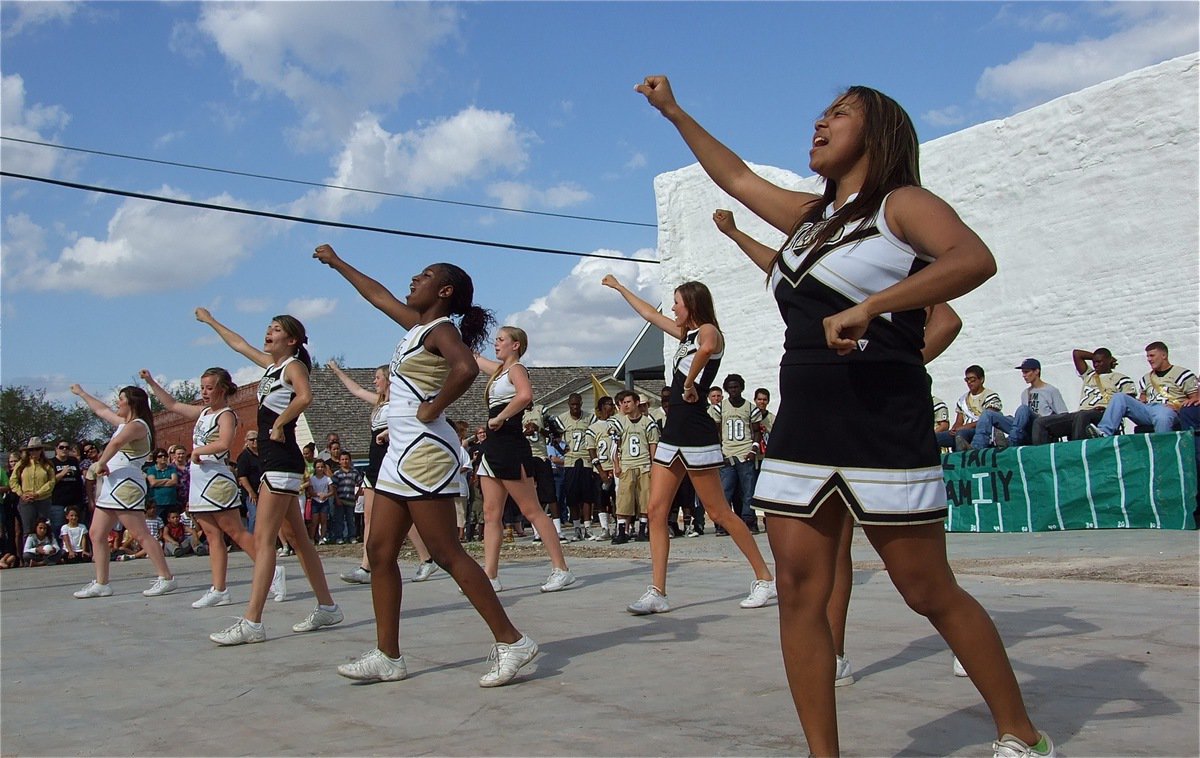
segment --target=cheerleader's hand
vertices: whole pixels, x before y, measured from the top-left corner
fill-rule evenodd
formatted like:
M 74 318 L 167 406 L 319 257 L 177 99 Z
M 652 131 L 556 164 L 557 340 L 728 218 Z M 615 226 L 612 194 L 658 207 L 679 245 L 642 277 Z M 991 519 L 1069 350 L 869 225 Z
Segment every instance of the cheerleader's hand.
M 699 396 L 694 384 L 688 387 L 685 387 L 682 396 L 684 401 L 688 403 L 695 403 L 699 401 Z
M 193 464 L 199 465 L 201 462 L 201 457 L 199 453 L 193 451 L 190 457 Z
M 142 368 L 138 373 L 140 378 L 144 381 L 149 381 L 153 378 L 151 372 L 147 369 Z
M 389 434 L 388 430 L 383 430 L 377 434 L 375 439 L 377 444 L 384 445 L 388 443 L 389 439 Z
M 858 340 L 864 335 L 871 320 L 871 316 L 863 305 L 859 304 L 822 320 L 828 347 L 836 351 L 838 355 L 848 355 L 858 347 Z
M 422 402 L 418 408 L 416 414 L 417 420 L 423 423 L 430 423 L 437 419 L 440 413 L 435 411 L 432 403 L 428 402 Z M 381 434 L 385 435 L 388 433 L 384 432 Z
M 316 248 L 313 254 L 313 258 L 326 265 L 332 265 L 338 258 L 337 254 L 329 244 L 322 244 Z
M 285 442 L 285 434 L 283 429 L 278 426 L 272 426 L 269 433 L 269 439 L 275 442 L 281 443 Z
M 498 416 L 488 419 L 487 425 L 490 430 L 497 431 L 501 429 L 504 423 Z
M 82 396 L 83 390 L 80 384 L 77 383 L 70 385 L 70 391 L 74 394 L 78 396 Z
M 728 236 L 737 231 L 736 223 L 732 212 L 724 209 L 719 209 L 713 212 L 713 220 L 719 231 Z
M 88 469 L 94 473 L 94 477 L 97 479 L 109 475 L 109 469 L 106 463 L 95 463 Z
M 645 77 L 644 82 L 635 86 L 635 90 L 645 96 L 649 104 L 658 110 L 665 116 L 669 116 L 671 111 L 678 108 L 677 104 L 667 77 L 660 75 L 653 75 Z
M 615 289 L 619 289 L 620 283 L 613 274 L 609 273 L 604 276 L 601 283 L 605 286 Z
M 196 319 L 201 322 L 207 324 L 212 322 L 212 317 L 207 308 L 199 307 L 194 310 Z

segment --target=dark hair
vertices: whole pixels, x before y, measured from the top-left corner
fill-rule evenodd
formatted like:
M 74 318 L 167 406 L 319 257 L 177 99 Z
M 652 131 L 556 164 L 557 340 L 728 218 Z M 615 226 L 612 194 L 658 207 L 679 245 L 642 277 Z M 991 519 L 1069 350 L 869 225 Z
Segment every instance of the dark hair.
M 1111 351 L 1111 350 L 1105 347 L 1100 347 L 1093 351 L 1093 357 L 1100 355 L 1106 356 L 1110 359 L 1112 367 L 1116 367 L 1118 365 L 1118 361 Z
M 769 401 L 771 395 L 768 389 L 761 387 L 754 389 L 754 396 L 761 394 L 765 395 Z
M 568 396 L 568 402 L 575 399 L 582 400 L 582 395 L 577 392 L 571 392 Z
M 984 369 L 978 365 L 971 365 L 966 368 L 964 372 L 964 376 L 968 374 L 973 374 L 979 377 L 981 381 L 985 379 Z
M 623 390 L 618 392 L 615 398 L 615 402 L 619 404 L 627 397 L 633 397 L 636 401 L 639 397 L 637 393 L 631 390 Z
M 689 281 L 681 284 L 675 290 L 680 296 L 692 322 L 698 326 L 705 324 L 711 324 L 719 329 L 711 294 L 706 285 L 698 281 Z
M 813 224 L 814 236 L 802 243 L 805 250 L 814 250 L 822 246 L 852 222 L 874 216 L 878 211 L 886 195 L 895 189 L 906 186 L 920 186 L 919 161 L 919 145 L 915 128 L 909 116 L 895 100 L 874 89 L 863 86 L 851 86 L 838 97 L 831 108 L 851 99 L 863 110 L 864 127 L 863 132 L 864 151 L 868 158 L 867 171 L 859 194 L 834 213 L 826 223 L 822 223 L 826 207 L 836 199 L 837 182 L 827 177 L 821 201 L 813 203 L 797 222 L 788 238 L 777 252 L 768 271 L 773 269 L 784 249 L 805 224 Z
M 138 386 L 130 385 L 120 389 L 118 394 L 124 394 L 127 402 L 135 415 L 146 423 L 150 432 L 152 447 L 155 434 L 154 417 L 150 408 L 149 397 L 145 390 Z
M 614 405 L 614 398 L 605 395 L 596 400 L 596 410 L 600 409 L 606 405 Z M 620 393 L 617 394 L 620 396 Z
M 739 389 L 744 392 L 745 388 L 745 380 L 740 374 L 732 373 L 727 375 L 722 383 L 722 387 L 725 387 L 731 383 L 738 385 Z
M 223 391 L 227 397 L 237 390 L 230 373 L 222 367 L 210 367 L 201 375 L 201 379 L 211 376 L 216 377 L 216 386 Z
M 272 321 L 279 324 L 282 330 L 290 337 L 296 339 L 297 347 L 295 355 L 305 366 L 310 372 L 312 368 L 312 360 L 306 346 L 308 340 L 304 325 L 296 318 L 287 314 L 283 314 L 274 317 Z
M 441 272 L 443 277 L 443 284 L 453 287 L 453 293 L 449 299 L 449 314 L 461 316 L 458 328 L 464 344 L 474 352 L 478 352 L 495 322 L 493 313 L 473 303 L 474 289 L 472 278 L 459 266 L 449 263 L 437 263 L 430 267 Z
M 1145 346 L 1145 351 L 1148 352 L 1152 350 L 1158 350 L 1165 354 L 1170 354 L 1166 344 L 1160 341 L 1155 341 Z

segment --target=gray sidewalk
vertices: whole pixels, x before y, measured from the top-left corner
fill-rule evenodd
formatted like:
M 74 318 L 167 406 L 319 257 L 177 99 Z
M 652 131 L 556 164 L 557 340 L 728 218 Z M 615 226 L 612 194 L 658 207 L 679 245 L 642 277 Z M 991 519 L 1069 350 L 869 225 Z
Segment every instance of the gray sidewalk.
M 801 755 L 807 752 L 781 669 L 776 608 L 739 610 L 752 576 L 726 539 L 674 540 L 668 614 L 638 618 L 623 612 L 650 580 L 648 562 L 638 557 L 588 557 L 589 545 L 567 549 L 580 583 L 561 594 L 538 593 L 550 565 L 544 557 L 502 563 L 503 601 L 518 627 L 538 641 L 543 653 L 511 686 L 487 691 L 476 686 L 491 645 L 486 629 L 446 574 L 406 587 L 402 642 L 411 676 L 405 682 L 359 685 L 336 676 L 334 666 L 375 646 L 369 586 L 344 585 L 335 575 L 354 566 L 354 558 L 326 556 L 325 567 L 347 621 L 307 635 L 289 631 L 315 602 L 294 558 L 286 559 L 292 600 L 266 607 L 267 643 L 219 649 L 206 636 L 232 622 L 248 593 L 249 562 L 240 552 L 231 556 L 230 585 L 237 605 L 198 611 L 189 605 L 210 583 L 205 558 L 172 560 L 181 588 L 173 596 L 143 598 L 152 570 L 146 561 L 112 565 L 114 597 L 83 601 L 69 595 L 91 578 L 90 565 L 9 571 L 0 574 L 0 752 L 4 755 L 577 755 L 586 756 Z M 960 582 L 988 607 L 1002 631 L 1034 720 L 1055 737 L 1064 755 L 1194 756 L 1200 753 L 1198 731 L 1197 533 L 1128 531 L 1024 535 L 949 535 Z M 991 721 L 970 681 L 951 676 L 951 655 L 931 627 L 903 605 L 862 538 L 856 534 L 856 570 L 847 646 L 859 680 L 838 692 L 841 738 L 845 755 L 990 755 Z M 1094 563 L 1173 567 L 1153 575 L 1190 576 L 1191 586 L 1064 579 L 1080 556 Z M 970 567 L 1050 566 L 1043 576 L 995 577 Z

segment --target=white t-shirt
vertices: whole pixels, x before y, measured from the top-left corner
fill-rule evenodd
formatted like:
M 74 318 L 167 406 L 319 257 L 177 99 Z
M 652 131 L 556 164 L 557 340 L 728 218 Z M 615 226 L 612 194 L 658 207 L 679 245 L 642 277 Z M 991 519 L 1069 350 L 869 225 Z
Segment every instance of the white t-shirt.
M 81 550 L 83 536 L 87 533 L 87 528 L 81 524 L 72 527 L 68 524 L 64 524 L 60 530 L 60 540 L 64 550 L 68 549 L 77 552 Z
M 333 486 L 332 480 L 329 476 L 321 477 L 314 475 L 309 478 L 309 483 L 314 499 L 324 501 L 334 497 Z

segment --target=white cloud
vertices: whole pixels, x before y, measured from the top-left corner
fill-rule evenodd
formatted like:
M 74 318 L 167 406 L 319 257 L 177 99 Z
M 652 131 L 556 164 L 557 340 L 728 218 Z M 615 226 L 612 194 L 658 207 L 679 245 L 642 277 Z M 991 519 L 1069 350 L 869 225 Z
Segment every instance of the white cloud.
M 390 133 L 381 125 L 377 116 L 368 114 L 358 121 L 335 162 L 336 172 L 326 183 L 342 186 L 410 194 L 422 194 L 444 190 L 498 171 L 516 173 L 524 169 L 528 159 L 527 145 L 536 136 L 519 128 L 512 114 L 469 107 L 452 116 L 403 133 Z M 346 213 L 371 211 L 382 202 L 381 196 L 333 189 L 312 190 L 292 206 L 292 213 L 318 215 L 324 218 L 339 218 Z
M 7 39 L 15 37 L 27 30 L 39 25 L 56 21 L 67 22 L 83 4 L 79 2 L 11 2 L 5 4 L 5 10 L 9 20 L 3 31 L 3 37 Z
M 952 105 L 944 108 L 931 110 L 921 114 L 921 118 L 926 122 L 935 126 L 942 127 L 956 126 L 962 124 L 966 121 L 966 116 L 962 108 L 956 105 Z
M 0 131 L 7 137 L 43 142 L 54 142 L 70 120 L 70 115 L 59 105 L 27 104 L 27 95 L 23 79 L 19 74 L 5 75 L 0 80 Z M 0 145 L 0 159 L 7 171 L 42 176 L 53 176 L 59 168 L 72 163 L 61 150 L 6 141 Z
M 298 298 L 290 300 L 287 304 L 285 312 L 295 317 L 303 322 L 324 317 L 334 312 L 337 304 L 337 299 L 331 298 L 315 297 L 317 298 Z
M 321 144 L 325 139 L 342 137 L 363 111 L 378 106 L 390 106 L 421 83 L 420 75 L 433 48 L 457 33 L 458 10 L 448 3 L 355 3 L 350 12 L 345 4 L 329 2 L 297 3 L 229 3 L 202 3 L 197 25 L 201 33 L 207 35 L 243 78 L 269 91 L 280 93 L 292 101 L 304 116 L 298 136 L 302 143 Z
M 598 363 L 615 363 L 624 353 L 645 323 L 641 317 L 635 314 L 618 293 L 600 284 L 605 273 L 612 273 L 628 287 L 646 301 L 659 305 L 662 294 L 658 282 L 657 265 L 633 260 L 618 261 L 606 259 L 587 258 L 581 260 L 564 279 L 553 286 L 547 294 L 536 298 L 524 310 L 507 316 L 503 323 L 519 326 L 528 332 L 530 339 L 528 360 L 531 365 L 582 365 Z M 637 251 L 632 258 L 645 260 L 654 257 L 654 250 Z M 608 249 L 596 253 L 613 254 Z M 563 328 L 563 324 L 571 324 L 572 328 Z
M 505 208 L 518 209 L 530 209 L 541 208 L 558 209 L 585 202 L 593 197 L 590 193 L 573 183 L 562 183 L 542 190 L 528 184 L 515 182 L 497 182 L 488 187 L 487 192 L 489 196 L 495 198 L 498 204 Z
M 157 150 L 165 147 L 176 140 L 183 138 L 186 134 L 186 132 L 181 130 L 176 130 L 165 133 L 156 139 L 153 146 Z
M 994 19 L 996 23 L 1041 33 L 1065 31 L 1073 26 L 1074 22 L 1068 14 L 1055 10 L 1049 10 L 1042 7 L 1022 4 L 1007 4 L 1001 7 Z
M 627 171 L 643 168 L 647 162 L 645 155 L 640 152 L 635 152 L 625 164 L 623 168 Z
M 1097 39 L 1085 38 L 1073 43 L 1038 43 L 1009 62 L 985 69 L 976 86 L 976 94 L 984 99 L 1010 102 L 1018 107 L 1027 107 L 1174 57 L 1196 51 L 1198 46 L 1195 3 L 1166 3 L 1162 4 L 1139 4 L 1097 7 L 1097 13 L 1110 17 L 1119 29 L 1107 37 Z
M 235 301 L 234 307 L 238 311 L 244 313 L 261 313 L 266 311 L 269 305 L 268 298 L 240 298 Z
M 247 384 L 256 383 L 263 377 L 263 369 L 255 365 L 247 365 L 235 369 L 231 369 L 231 375 L 235 384 L 240 387 Z
M 5 217 L 4 233 L 0 247 L 0 259 L 3 263 L 4 272 L 19 270 L 32 264 L 46 249 L 46 230 L 37 225 L 25 212 Z
M 40 253 L 30 257 L 27 251 L 22 251 L 24 265 L 14 271 L 6 269 L 5 284 L 40 290 L 83 290 L 110 297 L 174 288 L 191 288 L 231 272 L 236 262 L 248 253 L 251 242 L 260 236 L 263 224 L 247 217 L 131 199 L 122 203 L 109 221 L 105 240 L 83 235 L 62 250 L 57 259 L 44 258 Z M 214 204 L 238 205 L 232 197 L 224 194 L 206 200 Z M 163 186 L 155 194 L 187 199 L 185 195 Z M 23 239 L 30 239 L 30 230 L 26 227 Z

